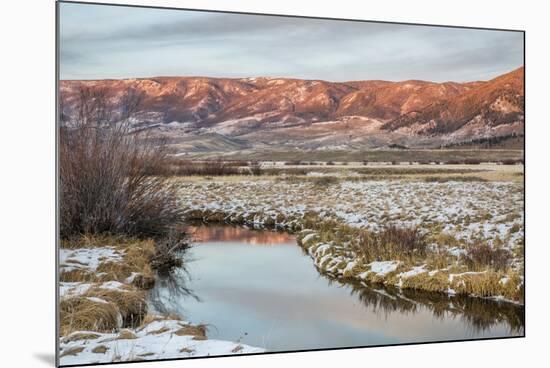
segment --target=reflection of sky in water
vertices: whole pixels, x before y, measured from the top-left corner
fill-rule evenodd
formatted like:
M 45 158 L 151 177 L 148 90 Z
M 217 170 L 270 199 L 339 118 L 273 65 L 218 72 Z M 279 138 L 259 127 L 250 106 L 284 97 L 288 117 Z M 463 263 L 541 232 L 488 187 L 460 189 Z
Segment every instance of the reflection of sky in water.
M 171 311 L 182 315 L 195 323 L 205 323 L 210 325 L 209 337 L 236 341 L 240 339 L 245 343 L 274 350 L 294 350 L 398 343 L 499 336 L 507 336 L 509 332 L 505 323 L 498 323 L 482 331 L 475 329 L 458 316 L 446 313 L 444 318 L 435 317 L 428 308 L 421 306 L 414 312 L 376 310 L 360 301 L 356 295 L 351 295 L 351 286 L 329 285 L 329 281 L 318 274 L 311 261 L 290 238 L 274 247 L 251 246 L 244 241 L 224 237 L 220 240 L 211 240 L 193 247 L 190 255 L 194 260 L 187 265 L 191 278 L 187 285 L 201 300 L 197 301 L 185 296 L 176 297 L 170 301 L 166 300 L 169 294 L 166 289 L 157 289 L 166 307 Z M 257 232 L 247 232 L 232 233 L 238 238 L 256 238 Z M 216 235 L 209 238 L 220 238 L 218 230 Z

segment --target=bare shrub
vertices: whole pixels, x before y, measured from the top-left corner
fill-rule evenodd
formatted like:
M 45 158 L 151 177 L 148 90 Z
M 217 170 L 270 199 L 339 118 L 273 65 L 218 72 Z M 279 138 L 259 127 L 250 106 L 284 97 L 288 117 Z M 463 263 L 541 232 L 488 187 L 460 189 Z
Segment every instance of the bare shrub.
M 258 176 L 262 174 L 262 171 L 260 163 L 256 161 L 251 161 L 248 166 L 248 170 L 251 175 Z
M 130 123 L 131 119 L 138 111 L 142 96 L 133 90 L 127 90 L 121 97 L 109 96 L 104 90 L 82 87 L 72 106 L 72 114 L 62 114 L 59 138 L 59 173 L 60 227 L 61 237 L 65 238 L 75 235 L 105 233 L 133 235 L 142 237 L 149 236 L 162 236 L 176 223 L 182 218 L 182 210 L 177 201 L 177 187 L 167 177 L 151 176 L 151 172 L 158 171 L 166 157 L 165 145 L 150 138 L 143 130 L 139 131 Z
M 445 161 L 444 164 L 451 165 L 458 165 L 463 164 L 466 162 L 459 160 L 447 160 L 449 161 Z
M 314 177 L 312 180 L 313 184 L 318 187 L 326 187 L 339 183 L 339 179 L 337 177 L 333 176 L 321 176 L 317 177 Z
M 493 247 L 488 244 L 479 243 L 469 247 L 467 254 L 463 255 L 462 257 L 464 261 L 470 268 L 477 269 L 482 269 L 488 267 L 490 267 L 496 270 L 504 270 L 508 268 L 512 259 L 512 253 L 506 249 Z
M 417 256 L 423 257 L 426 255 L 427 243 L 425 236 L 416 228 L 399 228 L 392 225 L 377 233 L 365 231 L 360 234 L 357 249 L 359 254 L 369 261 L 391 260 L 398 259 L 411 258 Z
M 468 165 L 477 165 L 481 164 L 481 160 L 477 159 L 468 159 L 464 160 L 464 163 Z
M 181 255 L 184 252 L 190 247 L 188 240 L 187 234 L 176 228 L 169 232 L 170 233 L 161 240 L 156 242 L 155 253 L 150 258 L 149 262 L 152 268 L 162 275 L 167 275 L 175 268 L 183 266 L 183 261 Z
M 295 161 L 290 161 L 284 162 L 284 165 L 291 166 L 296 166 L 303 165 L 302 161 L 298 160 L 293 160 Z
M 441 183 L 453 181 L 462 182 L 487 182 L 487 179 L 475 176 L 428 176 L 424 178 L 425 183 L 426 182 L 437 182 Z
M 167 164 L 168 168 L 166 171 L 169 175 L 192 176 L 215 176 L 234 175 L 238 175 L 243 173 L 239 166 L 232 162 L 227 162 L 220 160 L 199 161 L 183 160 L 179 160 L 175 159 L 168 162 Z
M 501 161 L 500 160 L 500 164 L 505 165 L 518 165 L 523 163 L 523 160 L 519 159 L 505 159 Z

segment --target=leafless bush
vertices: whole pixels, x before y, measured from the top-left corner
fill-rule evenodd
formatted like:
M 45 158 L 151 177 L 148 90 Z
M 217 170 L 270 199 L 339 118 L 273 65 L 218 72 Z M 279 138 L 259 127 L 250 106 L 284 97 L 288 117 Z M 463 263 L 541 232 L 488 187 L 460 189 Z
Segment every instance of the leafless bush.
M 445 161 L 444 164 L 451 165 L 458 165 L 463 164 L 466 162 L 459 160 L 447 160 L 449 161 Z
M 293 166 L 303 165 L 302 161 L 298 160 L 293 160 L 295 161 L 288 161 L 284 162 L 284 165 L 290 166 L 295 165 Z
M 235 175 L 243 174 L 243 172 L 240 168 L 232 163 L 219 160 L 202 161 L 180 160 L 175 159 L 167 162 L 166 169 L 162 170 L 170 175 L 189 176 L 212 176 Z
M 155 252 L 150 261 L 151 267 L 161 274 L 166 275 L 170 273 L 175 268 L 183 266 L 183 261 L 181 255 L 183 253 L 189 248 L 189 244 L 187 234 L 177 229 L 172 229 L 169 233 L 155 244 Z
M 260 163 L 256 161 L 249 162 L 248 169 L 251 175 L 258 176 L 262 174 L 262 171 Z
M 504 165 L 516 165 L 523 164 L 523 160 L 521 159 L 505 159 L 499 162 L 501 163 L 499 164 Z
M 59 185 L 60 207 L 60 230 L 62 238 L 78 234 L 109 233 L 142 236 L 161 236 L 167 233 L 171 227 L 181 219 L 182 211 L 177 202 L 177 189 L 174 183 L 164 177 L 149 175 L 158 170 L 166 156 L 164 145 L 153 144 L 145 132 L 138 132 L 134 130 L 130 121 L 139 109 L 141 96 L 133 90 L 127 90 L 121 97 L 110 96 L 103 90 L 82 87 L 76 100 L 72 102 L 70 113 L 62 112 L 59 142 Z M 63 109 L 68 105 L 63 102 Z
M 409 258 L 416 256 L 424 257 L 426 255 L 427 243 L 424 235 L 416 228 L 399 228 L 394 226 L 390 226 L 377 233 L 365 231 L 361 233 L 357 249 L 358 253 L 366 259 L 371 261 L 378 260 L 387 260 Z
M 496 270 L 503 270 L 509 267 L 512 257 L 511 251 L 501 248 L 494 248 L 487 244 L 479 243 L 469 248 L 467 254 L 463 256 L 463 259 L 468 266 L 474 269 L 482 269 L 486 267 L 490 267 Z
M 317 177 L 313 177 L 312 182 L 315 186 L 320 187 L 326 187 L 339 183 L 339 179 L 337 177 L 333 176 L 321 176 Z
M 481 164 L 481 160 L 477 159 L 468 159 L 464 160 L 464 163 L 470 165 L 477 165 Z

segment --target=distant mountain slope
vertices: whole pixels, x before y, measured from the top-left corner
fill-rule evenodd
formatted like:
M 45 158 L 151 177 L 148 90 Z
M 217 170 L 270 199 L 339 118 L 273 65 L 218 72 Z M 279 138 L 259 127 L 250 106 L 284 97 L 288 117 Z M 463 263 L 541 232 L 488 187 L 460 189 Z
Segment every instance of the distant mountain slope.
M 524 71 L 523 67 L 501 76 L 487 82 L 479 84 L 475 87 L 456 96 L 446 98 L 435 102 L 424 108 L 411 111 L 383 125 L 381 129 L 394 130 L 404 127 L 415 127 L 416 133 L 439 134 L 448 134 L 456 131 L 468 124 L 482 125 L 488 127 L 494 127 L 505 124 L 524 123 L 524 100 L 523 83 Z
M 269 145 L 272 140 L 279 144 L 292 141 L 296 146 L 320 147 L 327 142 L 336 145 L 383 145 L 390 142 L 404 143 L 413 146 L 420 141 L 423 146 L 449 141 L 467 140 L 482 137 L 515 134 L 522 134 L 524 125 L 523 67 L 491 80 L 465 83 L 448 82 L 440 83 L 414 80 L 399 82 L 371 81 L 334 82 L 280 78 L 250 78 L 164 77 L 117 80 L 73 81 L 61 81 L 61 95 L 64 101 L 64 114 L 70 116 L 81 87 L 104 88 L 115 100 L 129 87 L 143 93 L 144 101 L 139 118 L 140 124 L 159 130 L 163 135 L 188 140 L 189 136 L 215 133 L 238 141 L 225 141 L 223 147 L 250 147 L 261 141 L 263 145 Z M 199 149 L 207 149 L 203 143 Z

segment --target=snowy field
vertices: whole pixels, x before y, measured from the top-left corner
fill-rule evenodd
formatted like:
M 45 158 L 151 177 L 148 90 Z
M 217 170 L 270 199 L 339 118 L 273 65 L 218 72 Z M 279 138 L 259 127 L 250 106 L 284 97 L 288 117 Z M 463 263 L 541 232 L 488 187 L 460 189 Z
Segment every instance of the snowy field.
M 345 179 L 323 182 L 295 179 L 226 180 L 212 178 L 202 181 L 182 181 L 181 197 L 189 217 L 213 222 L 223 221 L 254 226 L 266 226 L 297 232 L 301 244 L 313 258 L 317 267 L 322 271 L 340 277 L 348 277 L 360 280 L 383 282 L 392 286 L 422 288 L 419 275 L 427 276 L 438 282 L 438 291 L 486 296 L 517 301 L 522 287 L 524 226 L 523 209 L 523 185 L 519 182 L 448 181 L 440 182 L 389 180 L 374 181 Z M 431 254 L 444 255 L 450 263 L 436 268 L 427 262 L 403 262 L 398 259 L 379 259 L 374 262 L 362 262 L 349 246 L 350 240 L 324 242 L 316 231 L 307 227 L 307 219 L 312 217 L 321 222 L 328 221 L 375 233 L 390 226 L 401 228 L 417 228 L 428 237 Z M 513 255 L 507 271 L 473 270 L 460 261 L 474 244 L 484 244 L 493 249 L 504 249 Z M 479 288 L 474 283 L 492 283 L 491 288 Z

